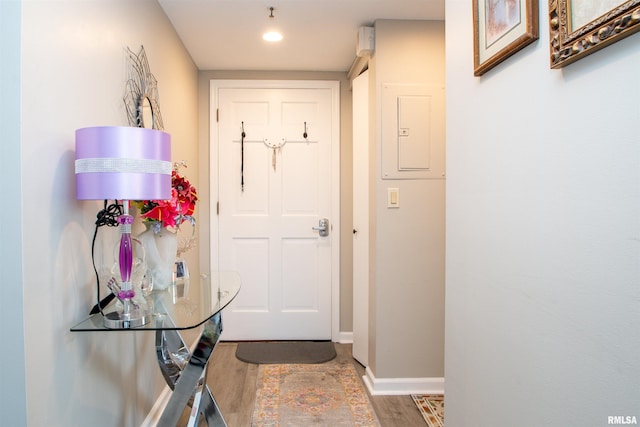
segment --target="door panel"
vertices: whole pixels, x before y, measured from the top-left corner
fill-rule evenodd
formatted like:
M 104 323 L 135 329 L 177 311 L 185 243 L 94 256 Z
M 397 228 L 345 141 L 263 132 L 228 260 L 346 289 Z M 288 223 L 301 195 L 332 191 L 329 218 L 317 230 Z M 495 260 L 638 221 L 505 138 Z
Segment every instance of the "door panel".
M 332 303 L 333 241 L 337 246 L 339 239 L 332 233 L 323 238 L 313 228 L 321 218 L 330 218 L 333 211 L 332 158 L 334 117 L 332 91 L 327 88 L 221 88 L 217 90 L 217 106 L 221 117 L 217 127 L 218 169 L 217 185 L 219 202 L 218 231 L 218 265 L 220 270 L 237 270 L 242 277 L 242 291 L 225 312 L 224 340 L 308 339 L 332 339 Z M 243 143 L 241 136 L 243 128 L 246 135 Z
M 370 162 L 369 139 L 369 87 L 368 70 L 353 80 L 353 226 L 356 231 L 353 235 L 353 342 L 352 351 L 353 357 L 365 366 L 368 366 L 369 304 L 369 253 L 370 247 L 369 224 L 369 194 L 370 190 L 369 181 Z

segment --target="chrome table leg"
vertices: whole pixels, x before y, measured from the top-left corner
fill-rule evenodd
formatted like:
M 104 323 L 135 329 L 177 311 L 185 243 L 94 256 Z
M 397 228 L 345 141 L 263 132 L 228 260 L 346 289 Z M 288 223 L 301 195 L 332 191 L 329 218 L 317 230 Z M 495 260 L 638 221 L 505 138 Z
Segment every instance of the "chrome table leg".
M 178 332 L 174 330 L 156 331 L 156 349 L 160 368 L 167 383 L 173 391 L 168 403 L 159 421 L 159 426 L 175 427 L 188 403 L 192 400 L 192 409 L 188 425 L 197 425 L 200 413 L 204 413 L 208 426 L 227 426 L 214 399 L 206 385 L 207 364 L 222 332 L 221 314 L 217 313 L 204 323 L 204 328 L 197 344 L 192 354 L 190 354 Z

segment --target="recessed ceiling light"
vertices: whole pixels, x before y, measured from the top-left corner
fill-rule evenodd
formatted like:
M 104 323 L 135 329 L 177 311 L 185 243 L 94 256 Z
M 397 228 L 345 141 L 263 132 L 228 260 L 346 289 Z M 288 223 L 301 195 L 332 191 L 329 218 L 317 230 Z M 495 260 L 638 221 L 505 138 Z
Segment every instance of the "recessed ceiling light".
M 268 32 L 263 34 L 262 38 L 266 41 L 270 42 L 274 42 L 281 41 L 283 38 L 282 34 L 276 31 L 270 31 Z

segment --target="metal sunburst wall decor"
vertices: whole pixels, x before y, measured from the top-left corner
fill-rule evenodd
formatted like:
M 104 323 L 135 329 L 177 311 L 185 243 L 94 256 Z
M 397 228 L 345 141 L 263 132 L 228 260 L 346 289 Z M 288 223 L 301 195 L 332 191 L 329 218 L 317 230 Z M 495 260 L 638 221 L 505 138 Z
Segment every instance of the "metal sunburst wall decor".
M 150 70 L 146 54 L 142 45 L 138 53 L 133 52 L 131 49 L 127 48 L 127 55 L 129 60 L 128 79 L 125 88 L 125 95 L 123 99 L 126 107 L 127 117 L 130 126 L 135 127 L 151 128 L 157 130 L 163 130 L 163 125 L 158 98 L 157 81 Z

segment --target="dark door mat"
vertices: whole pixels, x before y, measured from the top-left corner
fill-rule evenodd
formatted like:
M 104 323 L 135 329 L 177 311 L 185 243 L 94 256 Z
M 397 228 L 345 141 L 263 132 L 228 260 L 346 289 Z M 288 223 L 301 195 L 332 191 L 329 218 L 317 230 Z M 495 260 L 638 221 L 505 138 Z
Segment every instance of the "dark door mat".
M 238 342 L 236 353 L 236 358 L 245 362 L 257 364 L 313 364 L 326 362 L 336 357 L 336 351 L 332 341 L 260 341 L 258 342 Z

